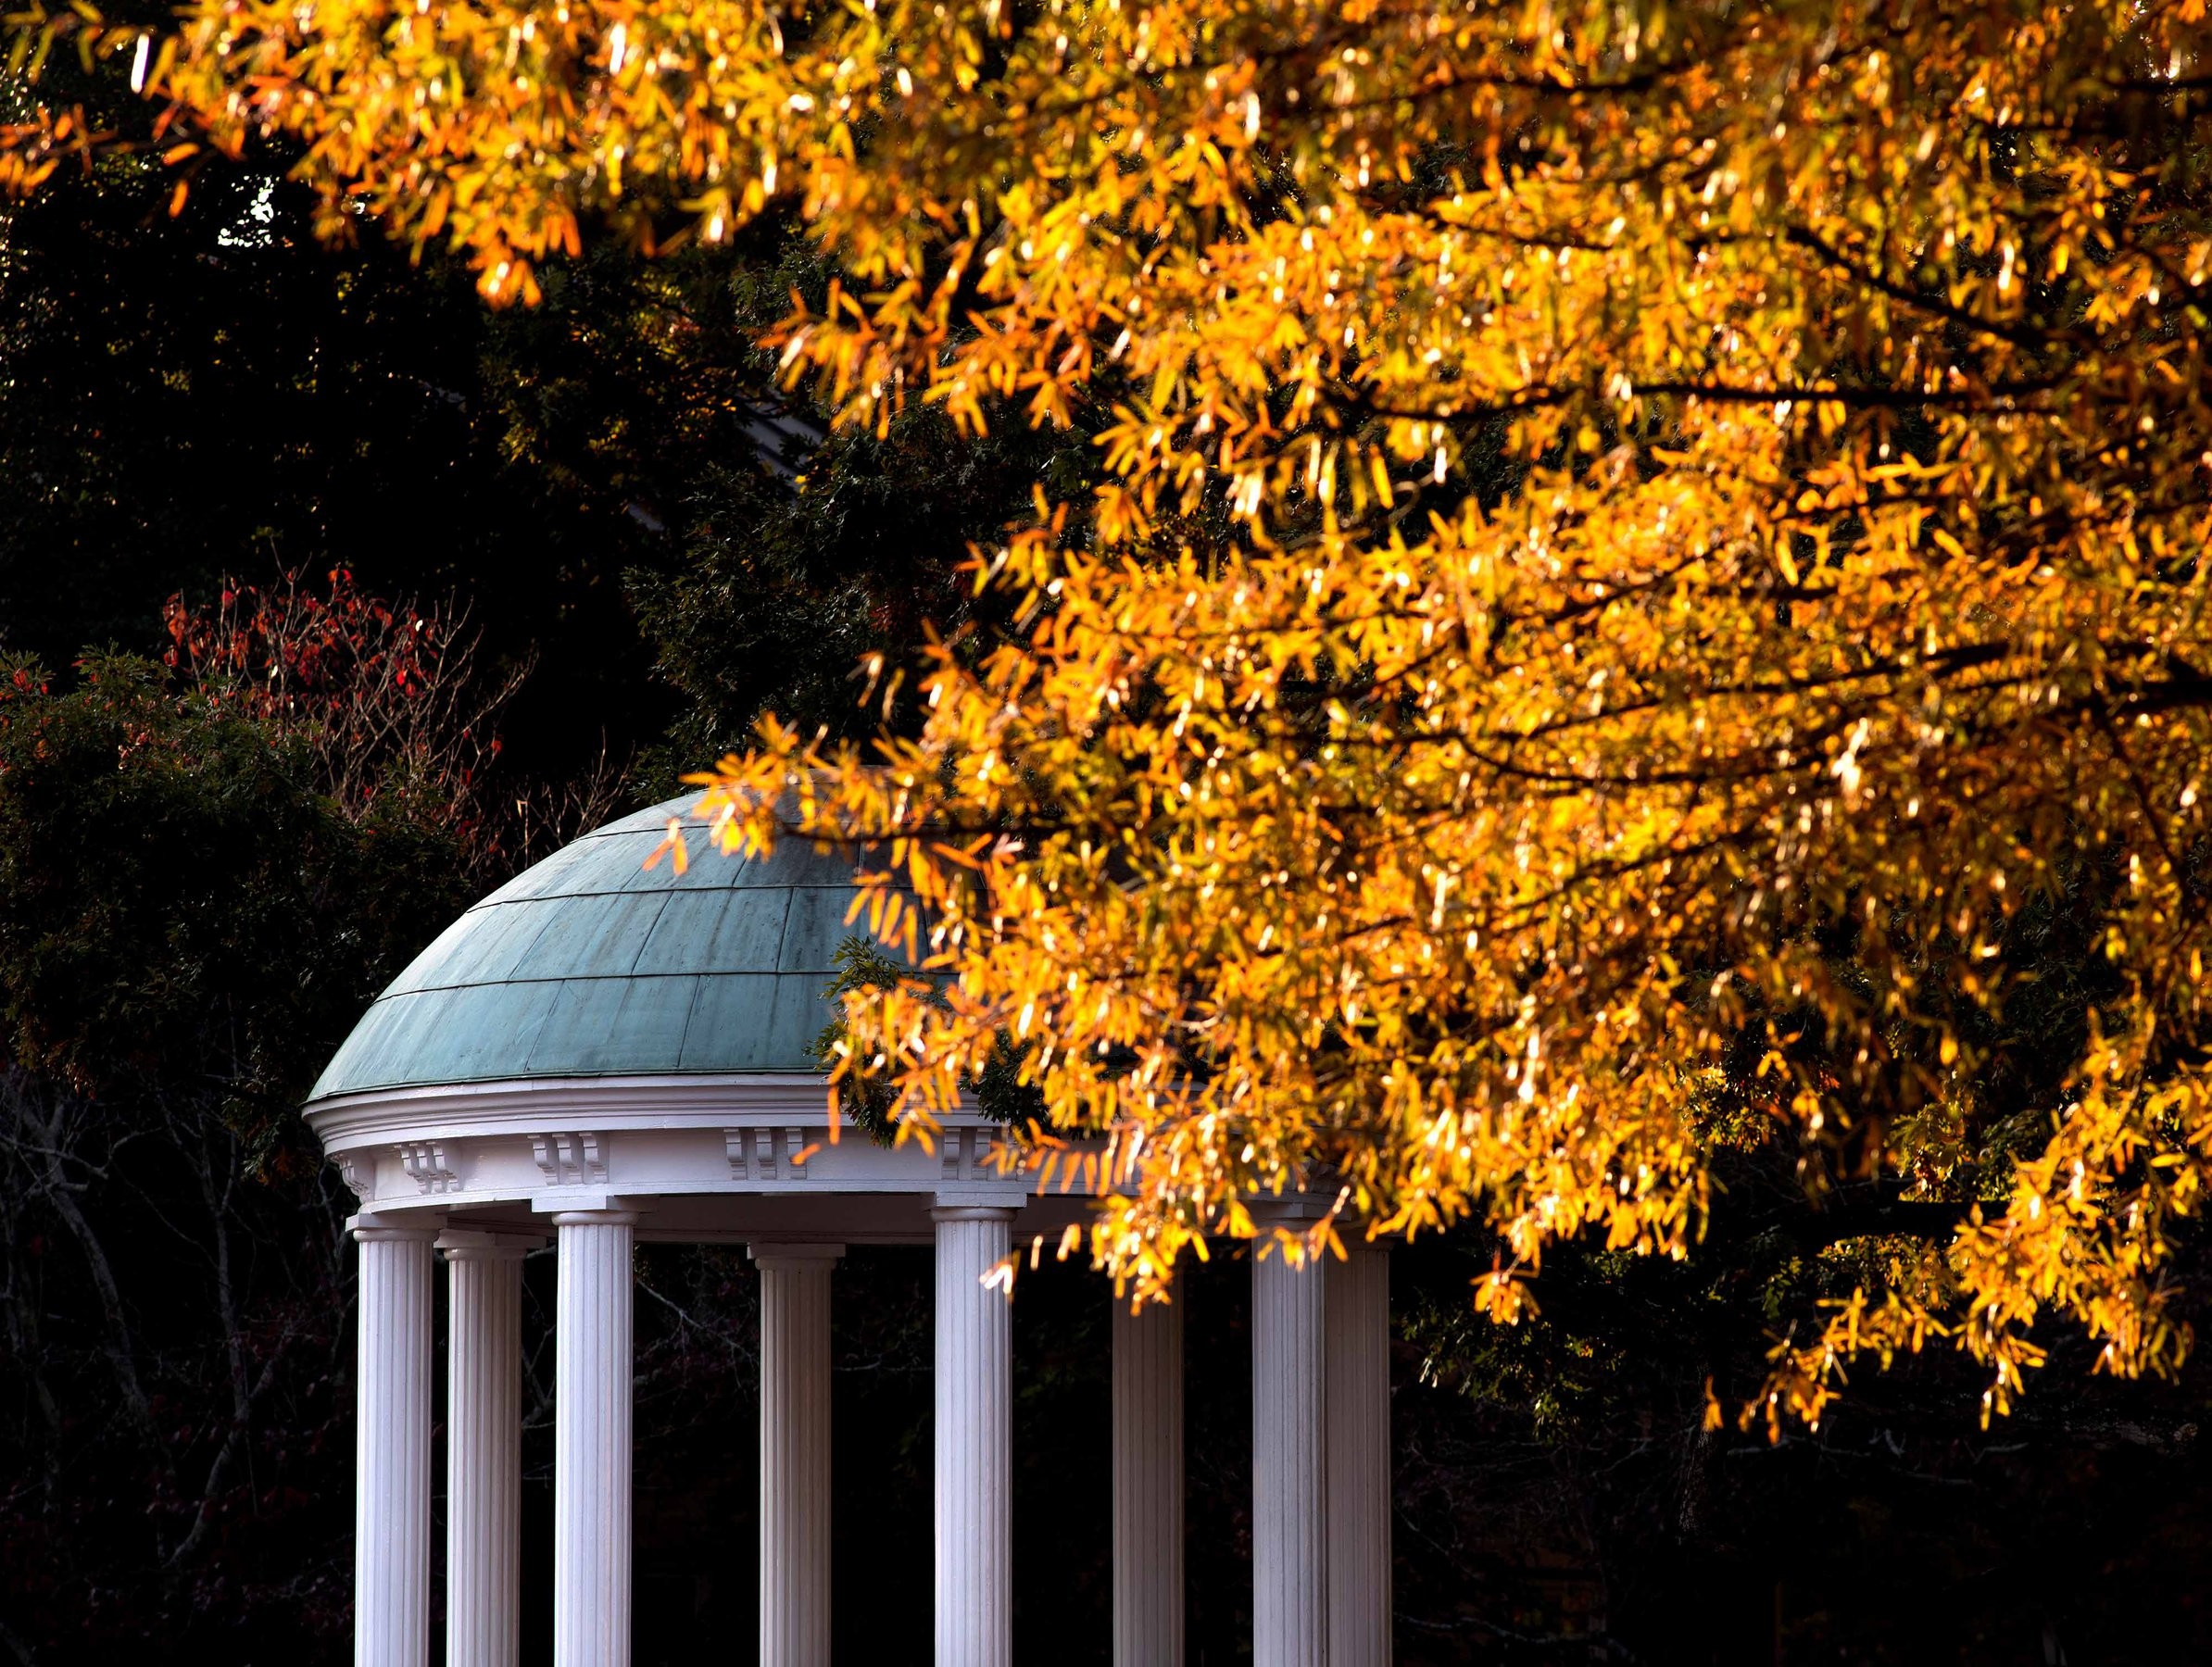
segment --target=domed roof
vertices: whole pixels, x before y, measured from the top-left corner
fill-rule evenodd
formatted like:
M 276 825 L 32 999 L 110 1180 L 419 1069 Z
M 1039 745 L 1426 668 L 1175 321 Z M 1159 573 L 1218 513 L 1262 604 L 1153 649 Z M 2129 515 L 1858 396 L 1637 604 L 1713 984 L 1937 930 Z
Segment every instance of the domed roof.
M 825 996 L 854 891 L 849 857 L 816 851 L 807 839 L 785 840 L 767 859 L 724 858 L 695 839 L 687 874 L 676 877 L 667 859 L 649 871 L 643 866 L 672 817 L 697 801 L 695 794 L 616 821 L 554 853 L 467 910 L 380 996 L 320 1075 L 309 1101 L 375 1089 L 533 1078 L 671 1073 L 820 1072 L 805 1050 L 831 1016 Z

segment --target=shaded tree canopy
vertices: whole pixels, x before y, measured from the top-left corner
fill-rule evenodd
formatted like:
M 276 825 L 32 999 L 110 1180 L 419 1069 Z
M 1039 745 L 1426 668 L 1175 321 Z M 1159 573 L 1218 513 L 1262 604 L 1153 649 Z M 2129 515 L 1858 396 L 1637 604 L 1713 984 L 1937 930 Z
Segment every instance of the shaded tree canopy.
M 261 1651 L 345 1610 L 336 1572 L 345 1512 L 332 1510 L 324 1460 L 347 1414 L 338 1395 L 350 1308 L 339 1188 L 295 1116 L 303 1065 L 340 1040 L 363 1003 L 466 896 L 465 867 L 434 814 L 405 814 L 390 800 L 370 820 L 350 819 L 318 784 L 304 737 L 211 706 L 151 661 L 113 655 L 90 659 L 67 689 L 20 656 L 0 659 L 0 1307 L 8 1488 L 0 1522 L 8 1594 L 0 1641 L 24 1661 L 53 1647 L 91 1660 L 158 1632 L 176 1648 Z
M 0 208 L 0 646 L 39 655 L 60 673 L 87 644 L 160 652 L 159 608 L 174 593 L 197 608 L 224 584 L 347 570 L 369 595 L 452 600 L 472 614 L 487 660 L 509 671 L 534 667 L 502 716 L 501 737 L 524 773 L 559 776 L 586 769 L 602 742 L 615 768 L 633 758 L 640 797 L 664 796 L 682 770 L 740 742 L 763 709 L 848 732 L 865 724 L 851 675 L 862 654 L 919 638 L 922 619 L 956 621 L 973 600 L 954 571 L 972 540 L 992 537 L 1024 507 L 1038 474 L 1069 467 L 1069 445 L 1015 428 L 981 448 L 963 447 L 942 420 L 919 412 L 886 437 L 837 435 L 825 445 L 806 404 L 772 395 L 773 360 L 754 340 L 786 310 L 794 286 L 821 293 L 825 269 L 784 225 L 763 225 L 733 245 L 644 263 L 617 249 L 562 269 L 535 309 L 488 313 L 460 264 L 434 255 L 417 264 L 373 236 L 333 249 L 312 236 L 312 193 L 288 179 L 281 154 L 201 169 L 182 213 L 167 213 L 170 180 L 154 158 L 111 154 Z M 128 104 L 127 89 L 91 81 L 80 92 Z

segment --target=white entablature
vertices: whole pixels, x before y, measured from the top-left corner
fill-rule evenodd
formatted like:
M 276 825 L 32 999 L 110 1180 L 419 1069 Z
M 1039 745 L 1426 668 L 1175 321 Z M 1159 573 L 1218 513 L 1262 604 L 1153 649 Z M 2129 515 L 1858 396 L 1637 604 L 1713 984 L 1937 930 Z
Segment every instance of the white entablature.
M 320 1101 L 308 1118 L 364 1210 L 388 1216 L 428 1208 L 477 1230 L 522 1229 L 549 1210 L 604 1207 L 618 1197 L 641 1212 L 640 1238 L 725 1243 L 799 1231 L 802 1219 L 849 1242 L 929 1242 L 928 1208 L 942 1201 L 995 1205 L 1026 1212 L 1023 1225 L 1056 1231 L 1079 1208 L 1056 1181 L 1048 1190 L 1032 1170 L 1005 1164 L 1000 1127 L 974 1110 L 952 1114 L 934 1138 L 886 1146 L 848 1124 L 833 1133 L 820 1074 L 760 1073 L 526 1080 L 371 1090 Z

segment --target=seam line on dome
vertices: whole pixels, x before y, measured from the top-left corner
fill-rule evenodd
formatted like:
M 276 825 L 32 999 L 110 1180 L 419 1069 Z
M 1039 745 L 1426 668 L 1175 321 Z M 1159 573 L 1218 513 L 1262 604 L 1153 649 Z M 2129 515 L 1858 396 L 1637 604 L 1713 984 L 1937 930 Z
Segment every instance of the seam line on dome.
M 823 968 L 763 969 L 701 969 L 670 971 L 578 973 L 554 973 L 532 977 L 503 977 L 452 984 L 419 985 L 378 996 L 371 1008 L 423 995 L 464 990 L 585 982 L 623 983 L 685 978 L 821 978 L 826 980 L 836 977 L 838 970 L 835 966 Z
M 550 893 L 533 896 L 507 898 L 486 897 L 469 907 L 461 917 L 494 909 L 520 908 L 594 897 L 646 896 L 646 888 L 616 888 L 602 890 Z M 705 895 L 720 891 L 832 891 L 861 889 L 848 882 L 798 882 L 711 887 L 689 887 L 680 894 L 672 887 L 666 895 Z

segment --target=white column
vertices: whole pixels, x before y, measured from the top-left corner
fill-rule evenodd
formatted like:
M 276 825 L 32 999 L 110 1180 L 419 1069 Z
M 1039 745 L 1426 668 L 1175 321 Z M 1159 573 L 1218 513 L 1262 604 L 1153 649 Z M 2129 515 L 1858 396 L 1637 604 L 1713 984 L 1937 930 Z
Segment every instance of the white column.
M 1185 1659 L 1183 1312 L 1179 1302 L 1154 1303 L 1133 1314 L 1126 1301 L 1116 1298 L 1112 1315 L 1112 1667 L 1182 1667 Z
M 358 1247 L 358 1296 L 355 1638 L 355 1667 L 427 1667 L 429 1657 L 432 1441 L 432 1247 L 439 1223 L 363 1213 L 351 1223 Z
M 554 1214 L 559 1235 L 559 1279 L 557 1315 L 557 1402 L 555 1478 L 554 1667 L 627 1667 L 631 1657 L 633 1245 L 634 1214 L 614 1210 Z
M 1347 1233 L 1347 1260 L 1326 1262 L 1326 1353 L 1325 1421 L 1328 1667 L 1389 1667 L 1391 1661 L 1391 1465 L 1389 1350 L 1389 1251 Z
M 1324 1451 L 1324 1322 L 1326 1274 L 1313 1260 L 1293 1269 L 1276 1247 L 1252 1261 L 1253 1426 L 1253 1667 L 1324 1667 L 1326 1611 Z
M 829 1667 L 831 1632 L 831 1272 L 843 1246 L 753 1244 L 748 1251 L 760 1269 L 760 1667 Z
M 936 1667 L 1011 1667 L 1011 1316 L 1006 1297 L 980 1282 L 1008 1250 L 1011 1210 L 948 1206 L 936 1210 L 935 1432 Z
M 522 1266 L 529 1243 L 483 1233 L 447 1232 L 437 1242 L 448 1263 L 447 1548 L 446 1667 L 518 1667 L 520 1617 L 521 1332 Z

